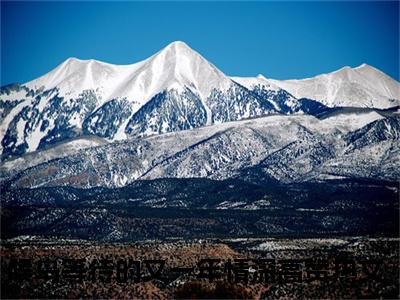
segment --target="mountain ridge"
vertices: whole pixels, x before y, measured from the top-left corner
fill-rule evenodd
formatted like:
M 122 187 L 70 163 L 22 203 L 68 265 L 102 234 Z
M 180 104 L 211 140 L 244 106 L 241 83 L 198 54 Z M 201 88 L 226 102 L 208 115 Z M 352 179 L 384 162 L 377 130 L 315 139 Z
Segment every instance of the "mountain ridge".
M 290 183 L 302 181 L 316 181 L 332 177 L 385 179 L 393 181 L 399 178 L 398 165 L 400 150 L 398 139 L 400 120 L 399 116 L 385 118 L 369 113 L 350 116 L 346 119 L 335 116 L 321 120 L 308 115 L 286 116 L 278 115 L 214 125 L 213 126 L 118 142 L 78 150 L 67 155 L 52 157 L 48 160 L 44 157 L 29 168 L 22 162 L 3 165 L 0 170 L 6 175 L 2 180 L 10 180 L 9 185 L 15 188 L 35 188 L 45 186 L 74 186 L 80 188 L 87 188 L 102 186 L 111 188 L 124 186 L 140 179 L 150 180 L 160 178 L 207 178 L 220 180 L 230 178 L 238 178 L 252 181 L 272 180 L 276 182 Z M 348 120 L 356 120 L 351 124 Z M 391 124 L 390 130 L 386 124 Z
M 300 97 L 289 88 L 283 87 L 284 83 L 268 79 L 261 75 L 256 78 L 229 77 L 183 42 L 178 41 L 170 44 L 145 60 L 129 65 L 114 65 L 94 60 L 80 60 L 76 58 L 69 58 L 50 72 L 30 82 L 2 87 L 0 91 L 0 122 L 1 157 L 3 161 L 36 151 L 45 149 L 54 144 L 73 138 L 92 135 L 105 139 L 110 142 L 196 128 L 221 123 L 274 114 L 302 114 L 319 115 L 329 112 L 332 106 L 326 101 L 317 97 L 313 93 L 305 95 L 310 97 Z M 355 77 L 360 83 L 354 87 L 364 92 L 359 94 L 352 93 L 353 83 L 349 81 L 337 89 L 342 94 L 349 91 L 349 99 L 332 107 L 343 106 L 353 100 L 364 93 L 371 95 L 381 94 L 386 86 L 385 75 L 380 74 L 374 82 L 379 92 L 373 91 L 370 82 L 374 78 L 374 68 L 364 65 L 356 71 L 345 68 L 336 72 L 350 74 L 340 77 L 342 81 L 348 77 Z M 384 82 L 378 83 L 381 78 Z M 396 87 L 400 84 L 395 82 Z
M 332 72 L 318 75 L 309 78 L 284 80 L 266 79 L 266 81 L 274 84 L 281 88 L 286 90 L 298 98 L 309 98 L 314 99 L 329 107 L 342 106 L 371 107 L 384 109 L 400 105 L 400 83 L 380 70 L 365 63 L 358 66 L 353 68 L 346 66 Z

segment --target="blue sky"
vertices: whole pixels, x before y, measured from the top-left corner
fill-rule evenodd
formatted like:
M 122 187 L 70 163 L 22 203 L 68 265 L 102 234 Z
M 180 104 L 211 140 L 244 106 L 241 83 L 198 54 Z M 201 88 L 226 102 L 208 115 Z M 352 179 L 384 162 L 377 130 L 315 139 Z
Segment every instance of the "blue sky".
M 181 39 L 228 75 L 245 76 L 255 76 L 260 73 L 271 78 L 283 79 L 308 77 L 338 69 L 346 65 L 354 67 L 365 62 L 382 70 L 398 80 L 399 76 L 399 3 L 395 2 L 64 2 L 5 2 L 1 1 L 1 85 L 16 82 L 26 82 L 46 73 L 71 56 L 86 59 L 92 58 L 116 64 L 128 64 L 143 60 L 173 41 Z

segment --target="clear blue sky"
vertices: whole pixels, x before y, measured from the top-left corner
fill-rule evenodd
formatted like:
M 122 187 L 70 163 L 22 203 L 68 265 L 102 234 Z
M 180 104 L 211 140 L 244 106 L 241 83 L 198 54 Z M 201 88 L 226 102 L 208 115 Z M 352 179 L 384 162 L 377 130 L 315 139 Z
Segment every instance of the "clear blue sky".
M 346 65 L 353 67 L 365 62 L 382 70 L 398 80 L 399 76 L 399 3 L 394 2 L 165 2 L 7 2 L 1 1 L 1 85 L 16 82 L 26 82 L 46 73 L 71 56 L 86 59 L 92 58 L 116 64 L 128 64 L 147 58 L 174 40 L 183 40 L 228 75 L 255 76 L 260 73 L 272 78 L 283 79 L 308 77 L 335 70 Z

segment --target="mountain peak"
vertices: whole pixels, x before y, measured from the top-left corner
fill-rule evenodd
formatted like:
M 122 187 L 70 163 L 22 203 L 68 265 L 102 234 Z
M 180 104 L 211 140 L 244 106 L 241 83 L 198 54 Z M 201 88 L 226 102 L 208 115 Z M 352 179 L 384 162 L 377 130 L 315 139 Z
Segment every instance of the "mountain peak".
M 267 79 L 264 75 L 260 74 L 258 74 L 257 77 L 258 79 L 267 81 Z
M 183 57 L 183 56 L 188 57 L 191 59 L 196 59 L 194 58 L 200 57 L 203 59 L 200 54 L 199 54 L 185 43 L 181 41 L 175 41 L 169 44 L 155 55 L 156 56 L 161 55 L 159 54 L 164 55 L 170 59 L 172 58 Z
M 204 100 L 210 93 L 213 88 L 222 87 L 226 87 L 230 84 L 230 80 L 219 70 L 197 52 L 191 48 L 185 43 L 181 41 L 176 41 L 171 43 L 144 62 L 145 68 L 140 69 L 148 75 L 139 75 L 144 78 L 152 78 L 148 80 L 149 85 L 152 85 L 151 82 L 153 80 L 157 81 L 157 89 L 166 88 L 173 83 L 177 83 L 182 86 L 194 86 Z
M 81 60 L 75 57 L 71 57 L 67 58 L 64 62 L 65 63 L 70 63 L 77 62 L 81 61 Z
M 363 63 L 357 67 L 356 68 L 356 69 L 365 68 L 371 68 L 371 66 L 365 63 Z
M 384 109 L 398 105 L 400 99 L 399 88 L 399 82 L 384 73 L 380 70 L 365 63 L 357 67 L 346 66 L 332 72 L 315 76 L 315 77 L 297 80 L 285 80 L 287 81 L 271 80 L 276 84 L 298 98 L 305 98 L 314 99 L 329 107 L 345 106 L 354 107 L 371 107 Z
M 171 48 L 178 49 L 189 49 L 193 51 L 185 42 L 181 41 L 173 41 L 175 42 L 171 42 L 169 45 L 168 44 L 166 48 L 171 49 Z
M 366 71 L 383 73 L 382 71 L 372 66 L 365 63 L 364 63 L 360 65 L 359 66 L 354 68 L 354 70 L 362 71 L 366 72 Z
M 332 72 L 333 73 L 328 73 L 328 75 L 330 74 L 334 74 L 343 71 L 351 72 L 358 71 L 377 71 L 381 72 L 381 71 L 372 66 L 365 63 L 362 63 L 362 64 L 356 67 L 352 67 L 348 66 L 343 67 L 337 70 Z

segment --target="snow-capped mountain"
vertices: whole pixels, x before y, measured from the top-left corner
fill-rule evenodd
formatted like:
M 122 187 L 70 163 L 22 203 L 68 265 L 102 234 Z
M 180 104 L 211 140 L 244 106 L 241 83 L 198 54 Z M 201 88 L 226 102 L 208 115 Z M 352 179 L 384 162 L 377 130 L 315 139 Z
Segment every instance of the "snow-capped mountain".
M 80 60 L 72 57 L 44 76 L 27 83 L 27 87 L 36 90 L 42 87 L 46 90 L 56 88 L 60 90 L 59 95 L 74 98 L 78 97 L 81 91 L 93 90 L 98 100 L 96 109 L 112 99 L 121 99 L 125 98 L 132 102 L 133 113 L 161 91 L 176 89 L 179 93 L 184 91 L 185 87 L 190 88 L 197 92 L 200 100 L 205 100 L 210 94 L 212 89 L 225 90 L 230 86 L 231 82 L 224 74 L 184 43 L 178 41 L 171 44 L 146 60 L 130 65 L 113 65 L 94 60 Z
M 261 75 L 255 78 L 228 77 L 183 42 L 174 42 L 144 61 L 129 65 L 114 65 L 93 60 L 80 60 L 72 57 L 44 76 L 24 84 L 15 84 L 2 87 L 0 91 L 0 148 L 2 161 L 19 158 L 23 155 L 37 151 L 49 153 L 52 158 L 59 152 L 50 150 L 60 144 L 71 145 L 71 140 L 89 147 L 122 140 L 145 137 L 274 114 L 303 114 L 322 117 L 329 114 L 333 107 L 345 106 L 378 108 L 396 106 L 400 98 L 398 94 L 399 83 L 374 68 L 365 65 L 355 69 L 345 68 L 333 73 L 299 81 L 279 81 L 267 79 Z
M 138 238 L 191 237 L 208 233 L 221 235 L 233 233 L 245 236 L 310 233 L 348 234 L 375 233 L 364 228 L 378 228 L 383 232 L 396 232 L 400 171 L 400 136 L 399 83 L 374 68 L 364 65 L 354 69 L 345 68 L 333 73 L 296 81 L 276 81 L 260 75 L 254 78 L 228 77 L 199 54 L 182 42 L 174 42 L 144 61 L 129 65 L 119 66 L 92 60 L 69 59 L 47 74 L 28 83 L 8 85 L 0 89 L 0 200 L 4 213 L 2 236 L 25 235 L 44 235 L 128 241 Z M 370 220 L 377 220 L 386 226 L 376 226 Z M 246 210 L 240 217 L 232 210 Z M 231 210 L 221 214 L 216 212 L 226 209 Z
M 270 79 L 266 80 L 268 84 L 272 84 L 287 91 L 297 98 L 307 98 L 316 100 L 329 107 L 345 106 L 348 107 L 366 107 L 383 109 L 400 105 L 400 86 L 399 82 L 377 69 L 366 64 L 353 68 L 347 66 L 331 73 L 319 75 L 315 77 L 311 78 L 296 80 L 278 80 Z
M 72 57 L 44 76 L 25 84 L 16 84 L 3 87 L 0 92 L 1 123 L 0 128 L 2 159 L 18 156 L 25 153 L 47 148 L 52 144 L 87 135 L 94 135 L 111 141 L 188 129 L 277 112 L 273 104 L 268 100 L 269 93 L 261 97 L 233 81 L 183 42 L 174 42 L 148 59 L 132 65 L 118 66 L 92 60 L 83 61 Z M 292 97 L 282 93 L 281 103 L 288 97 L 293 101 Z M 279 91 L 273 90 L 275 100 L 280 97 Z
M 385 117 L 369 110 L 355 114 L 332 115 L 322 119 L 307 115 L 278 115 L 213 125 L 201 128 L 118 142 L 79 150 L 62 155 L 55 159 L 43 157 L 37 160 L 35 165 L 28 167 L 21 161 L 10 161 L 2 164 L 1 170 L 12 187 L 72 186 L 80 188 L 101 187 L 121 187 L 137 181 L 161 178 L 199 178 L 222 179 L 235 178 L 258 182 L 263 180 L 286 183 L 321 180 L 329 178 L 367 178 L 393 180 L 400 178 L 399 168 L 400 154 L 400 116 Z

